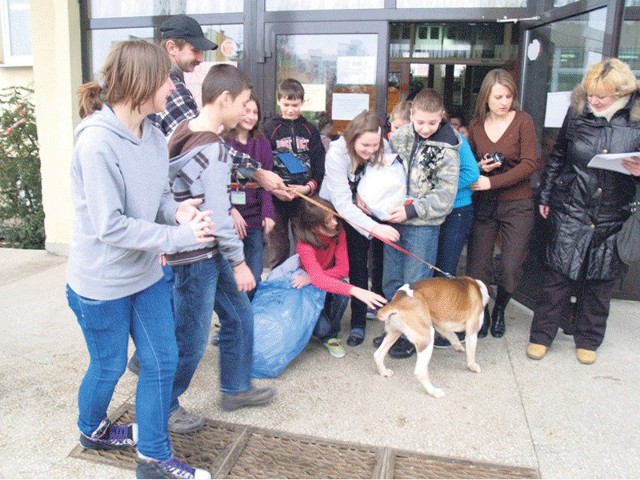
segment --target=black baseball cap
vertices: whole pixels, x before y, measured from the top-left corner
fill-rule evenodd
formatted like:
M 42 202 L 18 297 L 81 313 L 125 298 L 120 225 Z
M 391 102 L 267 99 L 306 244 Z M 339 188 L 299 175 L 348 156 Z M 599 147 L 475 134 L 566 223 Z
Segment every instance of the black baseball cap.
M 194 19 L 185 15 L 177 15 L 169 18 L 160 27 L 162 39 L 183 39 L 197 49 L 203 51 L 214 50 L 219 46 L 205 37 L 202 29 L 198 22 Z

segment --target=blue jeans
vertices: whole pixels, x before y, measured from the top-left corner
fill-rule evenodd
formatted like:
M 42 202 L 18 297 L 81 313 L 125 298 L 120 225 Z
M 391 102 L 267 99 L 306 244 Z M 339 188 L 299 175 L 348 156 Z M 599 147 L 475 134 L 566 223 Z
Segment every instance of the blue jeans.
M 453 209 L 440 227 L 437 257 L 436 266 L 442 270 L 455 276 L 457 272 L 457 267 L 462 250 L 470 233 L 473 220 L 473 208 L 472 204 L 465 206 Z M 442 274 L 435 271 L 435 276 L 445 276 Z
M 314 333 L 323 343 L 331 338 L 337 338 L 341 328 L 341 321 L 349 301 L 349 297 L 337 294 L 327 292 L 323 309 L 318 320 Z
M 179 358 L 173 388 L 171 403 L 171 413 L 179 407 L 178 397 L 186 391 L 208 343 L 212 315 L 215 309 L 221 325 L 219 336 L 220 362 L 220 392 L 234 394 L 249 390 L 252 386 L 250 374 L 252 365 L 253 343 L 253 311 L 246 293 L 238 291 L 232 268 L 226 259 L 219 254 L 211 258 L 187 265 L 174 267 L 175 277 L 174 298 L 176 322 L 176 335 Z
M 247 228 L 247 235 L 243 240 L 245 261 L 255 278 L 256 286 L 260 283 L 263 269 L 264 233 L 262 229 L 252 228 Z
M 173 268 L 169 265 L 162 266 L 163 276 L 170 288 L 171 300 L 171 304 L 172 312 L 174 307 L 173 296 L 173 288 L 175 281 L 175 276 L 173 270 Z
M 385 244 L 384 249 L 383 276 L 383 291 L 386 298 L 390 300 L 399 288 L 406 283 L 410 284 L 423 279 L 432 277 L 434 271 L 423 263 Z M 400 234 L 399 246 L 429 263 L 435 266 L 438 244 L 439 226 L 420 226 L 393 224 L 394 228 L 398 230 Z
M 90 363 L 79 389 L 78 396 L 79 413 L 78 426 L 82 433 L 90 436 L 105 417 L 116 385 L 126 368 L 128 341 L 130 334 L 136 346 L 141 368 L 137 386 L 135 406 L 136 410 L 136 420 L 139 426 L 138 451 L 145 456 L 160 460 L 169 460 L 172 456 L 167 426 L 172 385 L 178 357 L 176 345 L 174 323 L 170 305 L 170 293 L 166 280 L 161 280 L 155 284 L 135 294 L 115 300 L 99 301 L 80 296 L 67 285 L 66 291 L 68 304 L 75 314 L 84 336 L 89 354 Z

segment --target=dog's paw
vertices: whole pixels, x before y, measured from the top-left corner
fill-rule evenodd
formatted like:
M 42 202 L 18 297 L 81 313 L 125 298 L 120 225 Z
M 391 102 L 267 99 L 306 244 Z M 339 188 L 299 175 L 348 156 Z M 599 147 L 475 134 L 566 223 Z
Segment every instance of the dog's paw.
M 458 345 L 453 345 L 453 349 L 457 352 L 465 352 L 465 347 L 460 343 L 456 344 Z
M 478 363 L 471 363 L 467 365 L 469 370 L 473 371 L 471 372 L 479 373 L 481 372 L 481 368 Z
M 380 375 L 381 375 L 384 377 L 391 377 L 395 375 L 395 373 L 393 370 L 386 368 L 384 368 L 384 369 L 380 371 Z
M 438 388 L 433 388 L 427 392 L 427 393 L 435 398 L 441 398 L 445 396 L 445 394 L 443 390 Z

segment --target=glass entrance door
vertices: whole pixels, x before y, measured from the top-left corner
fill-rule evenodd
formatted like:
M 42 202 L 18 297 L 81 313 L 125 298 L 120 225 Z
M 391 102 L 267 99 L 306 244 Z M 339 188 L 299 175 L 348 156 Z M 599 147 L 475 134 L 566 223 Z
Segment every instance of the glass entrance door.
M 377 111 L 383 117 L 385 112 L 386 89 L 387 24 L 383 22 L 358 22 L 346 25 L 296 23 L 292 24 L 266 24 L 265 29 L 270 56 L 266 60 L 262 88 L 264 103 L 263 109 L 267 117 L 277 114 L 276 99 L 277 84 L 284 79 L 293 78 L 301 82 L 305 89 L 305 101 L 302 114 L 312 122 L 322 111 L 330 114 L 334 122 L 334 134 L 340 134 L 351 119 L 363 110 Z

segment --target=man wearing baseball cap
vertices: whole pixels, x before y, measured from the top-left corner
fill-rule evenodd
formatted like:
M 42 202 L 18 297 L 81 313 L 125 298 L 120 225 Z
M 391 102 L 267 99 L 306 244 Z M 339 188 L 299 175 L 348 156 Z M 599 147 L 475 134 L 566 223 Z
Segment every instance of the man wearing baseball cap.
M 198 112 L 198 108 L 193 96 L 186 86 L 184 79 L 184 72 L 191 72 L 203 61 L 203 52 L 216 49 L 218 45 L 206 38 L 201 27 L 196 20 L 185 15 L 178 15 L 169 18 L 160 27 L 162 40 L 161 44 L 167 51 L 172 63 L 170 75 L 176 89 L 168 99 L 165 111 L 152 117 L 153 121 L 164 133 L 168 137 L 182 120 L 195 118 Z

